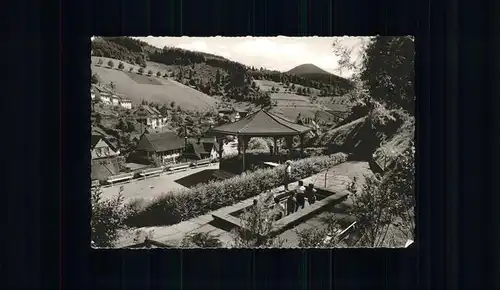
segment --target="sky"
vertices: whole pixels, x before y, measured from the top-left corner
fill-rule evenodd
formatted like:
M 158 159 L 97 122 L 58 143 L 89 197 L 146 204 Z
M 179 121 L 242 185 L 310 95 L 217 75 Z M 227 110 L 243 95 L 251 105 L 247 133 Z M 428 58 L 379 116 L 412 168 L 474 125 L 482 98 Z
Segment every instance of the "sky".
M 301 64 L 310 63 L 315 65 L 329 72 L 345 77 L 350 77 L 353 72 L 344 70 L 338 72 L 338 57 L 334 54 L 332 44 L 336 38 L 344 47 L 353 48 L 351 58 L 360 60 L 360 52 L 362 49 L 362 44 L 368 40 L 368 38 L 358 37 L 286 37 L 282 36 L 272 37 L 193 37 L 133 37 L 163 49 L 164 46 L 181 48 L 188 50 L 204 52 L 222 56 L 228 59 L 258 68 L 262 67 L 273 70 L 283 71 L 287 71 Z

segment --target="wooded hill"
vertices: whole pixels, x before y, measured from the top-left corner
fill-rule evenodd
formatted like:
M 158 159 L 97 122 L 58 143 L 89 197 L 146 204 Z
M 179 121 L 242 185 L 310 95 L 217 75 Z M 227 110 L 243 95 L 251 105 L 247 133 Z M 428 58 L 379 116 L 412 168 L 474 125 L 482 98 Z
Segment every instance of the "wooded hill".
M 352 86 L 349 81 L 334 75 L 314 76 L 303 76 L 275 71 L 267 70 L 263 68 L 257 69 L 215 55 L 169 47 L 157 48 L 146 43 L 129 37 L 96 37 L 92 42 L 92 56 L 112 58 L 143 67 L 148 66 L 147 62 L 154 62 L 162 65 L 169 71 L 169 75 L 177 81 L 196 89 L 210 96 L 220 96 L 237 101 L 245 101 L 265 106 L 271 103 L 269 93 L 260 91 L 259 87 L 255 85 L 254 80 L 270 80 L 283 83 L 292 83 L 316 89 L 311 92 L 318 96 L 339 96 L 350 90 Z

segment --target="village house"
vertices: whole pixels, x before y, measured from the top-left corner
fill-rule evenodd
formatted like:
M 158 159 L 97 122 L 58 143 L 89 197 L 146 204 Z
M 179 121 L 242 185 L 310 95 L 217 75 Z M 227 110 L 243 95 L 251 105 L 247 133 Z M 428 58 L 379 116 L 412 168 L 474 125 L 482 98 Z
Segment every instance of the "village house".
M 167 117 L 162 114 L 155 108 L 151 106 L 147 105 L 141 105 L 134 113 L 138 122 L 152 129 L 160 128 L 164 127 L 167 123 Z
M 109 90 L 101 86 L 93 84 L 91 87 L 91 98 L 93 99 L 97 97 L 100 99 L 103 104 L 111 105 L 112 103 L 111 97 L 112 95 Z
M 116 149 L 102 136 L 95 134 L 91 135 L 91 160 L 92 158 L 91 167 L 91 176 L 92 180 L 106 180 L 110 176 L 118 174 L 120 172 L 120 168 L 118 158 L 120 152 Z
M 234 115 L 234 119 L 237 121 L 241 119 L 246 117 L 248 113 L 249 112 L 245 109 L 237 108 L 234 110 L 236 111 Z
M 128 110 L 132 109 L 132 101 L 129 99 L 125 98 L 121 98 L 120 103 L 120 104 L 123 108 L 130 109 Z
M 219 149 L 218 144 L 215 137 L 206 137 L 202 138 L 198 138 L 189 140 L 189 144 L 187 150 L 188 156 L 192 158 L 197 160 L 206 159 L 217 160 L 219 157 Z
M 177 158 L 181 156 L 185 149 L 186 145 L 186 141 L 182 138 L 178 137 L 176 133 L 171 131 L 159 133 L 153 133 L 143 134 L 140 139 L 135 149 L 136 153 L 143 157 L 150 158 L 156 161 L 161 164 L 175 163 Z

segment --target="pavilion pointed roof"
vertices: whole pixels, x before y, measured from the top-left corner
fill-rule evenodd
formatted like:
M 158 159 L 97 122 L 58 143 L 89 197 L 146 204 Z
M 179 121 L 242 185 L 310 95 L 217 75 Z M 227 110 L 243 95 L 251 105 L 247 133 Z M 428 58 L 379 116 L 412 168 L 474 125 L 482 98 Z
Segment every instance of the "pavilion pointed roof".
M 312 130 L 311 128 L 294 123 L 268 111 L 261 109 L 255 113 L 251 114 L 236 122 L 222 125 L 211 129 L 211 133 L 257 137 L 280 136 L 291 136 L 306 133 Z

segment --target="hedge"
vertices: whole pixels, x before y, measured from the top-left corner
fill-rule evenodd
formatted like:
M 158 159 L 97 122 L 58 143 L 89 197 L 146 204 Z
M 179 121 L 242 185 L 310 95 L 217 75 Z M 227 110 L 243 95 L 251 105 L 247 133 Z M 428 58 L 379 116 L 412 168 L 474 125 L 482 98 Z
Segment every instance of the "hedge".
M 128 205 L 129 215 L 126 222 L 129 226 L 135 227 L 165 225 L 172 225 L 223 207 L 228 206 L 257 195 L 263 192 L 281 186 L 284 179 L 284 167 L 280 167 L 261 169 L 221 181 L 214 181 L 187 189 L 174 190 L 163 194 L 144 206 L 137 206 L 138 201 Z M 292 178 L 296 180 L 318 173 L 330 167 L 346 161 L 348 156 L 344 153 L 337 153 L 332 155 L 313 157 L 292 162 Z

